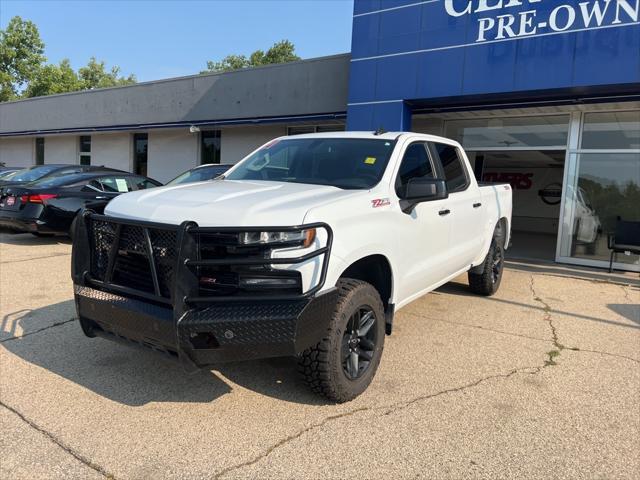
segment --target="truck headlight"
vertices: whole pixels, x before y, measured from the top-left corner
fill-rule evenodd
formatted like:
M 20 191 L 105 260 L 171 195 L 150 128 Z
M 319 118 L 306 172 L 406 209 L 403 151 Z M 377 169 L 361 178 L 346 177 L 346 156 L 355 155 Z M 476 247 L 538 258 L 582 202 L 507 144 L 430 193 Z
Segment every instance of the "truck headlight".
M 294 246 L 298 245 L 304 248 L 309 247 L 315 239 L 316 233 L 316 228 L 297 231 L 270 231 L 242 232 L 239 236 L 239 243 L 243 245 L 278 244 L 289 245 Z

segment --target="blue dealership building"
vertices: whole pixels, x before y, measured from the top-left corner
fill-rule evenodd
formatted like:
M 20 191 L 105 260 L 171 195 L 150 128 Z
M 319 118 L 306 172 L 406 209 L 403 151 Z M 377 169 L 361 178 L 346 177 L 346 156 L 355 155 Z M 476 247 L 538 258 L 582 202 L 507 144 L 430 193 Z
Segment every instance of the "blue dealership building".
M 25 165 L 56 162 L 105 164 L 146 173 L 163 181 L 199 163 L 216 162 L 233 163 L 268 139 L 279 135 L 347 129 L 356 130 L 418 131 L 451 137 L 464 145 L 478 179 L 510 182 L 514 189 L 513 256 L 589 266 L 605 266 L 609 254 L 607 240 L 621 220 L 640 221 L 640 0 L 354 0 L 351 53 L 228 73 L 200 75 L 138 84 L 134 86 L 58 95 L 0 104 L 0 163 Z M 638 256 L 619 254 L 617 268 L 640 272 Z

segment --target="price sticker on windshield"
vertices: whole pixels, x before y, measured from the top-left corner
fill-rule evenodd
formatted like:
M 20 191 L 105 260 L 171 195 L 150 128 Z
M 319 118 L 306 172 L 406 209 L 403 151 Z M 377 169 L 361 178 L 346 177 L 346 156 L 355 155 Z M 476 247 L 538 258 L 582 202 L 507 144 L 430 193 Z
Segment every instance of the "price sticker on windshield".
M 374 157 L 367 157 L 366 159 L 365 157 L 364 163 L 370 165 L 374 165 L 376 162 L 376 158 Z
M 116 181 L 116 185 L 118 192 L 128 192 L 128 187 L 127 183 L 125 179 L 117 178 Z

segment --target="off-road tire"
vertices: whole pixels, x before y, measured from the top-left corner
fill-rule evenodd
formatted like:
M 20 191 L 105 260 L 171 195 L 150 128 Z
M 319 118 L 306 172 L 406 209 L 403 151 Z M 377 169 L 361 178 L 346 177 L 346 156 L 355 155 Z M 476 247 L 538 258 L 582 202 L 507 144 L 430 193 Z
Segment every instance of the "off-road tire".
M 350 401 L 364 392 L 371 382 L 379 365 L 383 350 L 385 333 L 385 323 L 384 308 L 378 292 L 371 284 L 358 280 L 345 278 L 338 281 L 339 297 L 324 337 L 318 344 L 304 351 L 298 358 L 298 370 L 304 382 L 315 392 L 329 399 L 340 403 Z M 376 343 L 371 360 L 367 368 L 358 379 L 349 379 L 343 369 L 342 350 L 343 335 L 353 313 L 364 306 L 370 307 L 375 316 L 375 324 L 370 328 L 375 329 Z
M 504 266 L 504 249 L 498 242 L 496 238 L 491 241 L 491 245 L 486 257 L 481 265 L 468 272 L 468 280 L 471 291 L 477 294 L 485 296 L 492 296 L 497 292 L 500 285 Z M 498 272 L 494 272 L 494 264 L 499 258 Z

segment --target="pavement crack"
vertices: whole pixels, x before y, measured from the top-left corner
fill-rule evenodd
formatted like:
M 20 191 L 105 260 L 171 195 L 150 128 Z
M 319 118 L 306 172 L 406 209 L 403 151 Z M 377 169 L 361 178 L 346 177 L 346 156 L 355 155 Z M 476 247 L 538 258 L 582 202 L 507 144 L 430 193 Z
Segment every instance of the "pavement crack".
M 361 407 L 344 413 L 326 417 L 322 421 L 304 428 L 293 434 L 282 439 L 270 447 L 261 454 L 248 461 L 227 467 L 214 475 L 213 478 L 218 479 L 225 475 L 248 466 L 254 465 L 270 455 L 275 450 L 311 431 L 322 427 L 330 422 L 350 416 L 361 412 L 373 410 L 371 407 Z
M 628 286 L 624 285 L 620 285 L 624 293 L 625 298 L 629 303 L 633 304 L 634 302 L 630 295 L 630 294 L 628 290 Z
M 609 356 L 627 360 L 640 364 L 640 360 L 629 356 L 618 354 L 603 351 L 586 349 L 579 348 L 575 347 L 571 348 L 572 347 L 567 347 L 567 349 L 572 351 L 597 354 L 605 356 Z
M 422 319 L 426 319 L 430 321 L 435 321 L 443 323 L 455 325 L 470 328 L 477 329 L 500 334 L 522 338 L 543 342 L 547 342 L 548 339 L 531 336 L 514 333 L 491 328 L 485 327 L 481 325 L 477 325 L 469 324 L 461 322 L 457 322 L 449 320 L 444 320 L 440 318 L 434 318 L 421 315 L 409 312 L 401 312 L 405 315 L 411 316 Z
M 24 338 L 33 335 L 37 334 L 50 329 L 58 327 L 77 320 L 75 317 L 70 319 L 59 322 L 54 323 L 45 327 L 43 327 L 37 330 L 25 333 L 22 335 L 13 336 L 5 339 L 0 340 L 0 343 L 4 343 L 10 341 Z
M 557 364 L 556 359 L 566 347 L 559 341 L 558 333 L 551 314 L 551 306 L 536 293 L 534 276 L 531 274 L 530 281 L 530 290 L 534 300 L 542 305 L 544 314 L 543 319 L 549 326 L 551 333 L 551 341 L 555 349 L 547 352 L 547 359 L 545 362 L 545 366 L 552 366 Z M 575 348 L 571 349 L 575 351 Z
M 484 377 L 468 384 L 443 390 L 437 392 L 415 397 L 410 400 L 389 405 L 385 405 L 374 407 L 362 407 L 339 414 L 327 417 L 320 422 L 304 428 L 295 433 L 284 438 L 271 446 L 259 455 L 247 461 L 225 468 L 213 476 L 214 479 L 218 479 L 230 473 L 255 464 L 266 458 L 277 449 L 299 438 L 303 435 L 313 430 L 321 428 L 330 422 L 342 419 L 359 413 L 366 412 L 383 411 L 383 415 L 390 415 L 405 409 L 418 402 L 429 400 L 444 395 L 457 393 L 477 386 L 494 379 L 508 379 L 514 375 L 522 373 L 534 375 L 540 372 L 546 365 L 541 366 L 517 368 L 503 374 L 496 374 Z
M 517 368 L 503 374 L 496 374 L 484 377 L 470 383 L 457 387 L 447 389 L 437 392 L 416 397 L 408 401 L 398 403 L 390 407 L 383 407 L 387 410 L 383 415 L 389 415 L 405 409 L 418 402 L 432 399 L 440 396 L 463 391 L 477 386 L 491 380 L 498 379 L 507 379 L 519 373 L 525 373 L 534 375 L 540 372 L 546 365 L 542 366 Z
M 76 451 L 59 439 L 53 434 L 29 419 L 19 411 L 0 400 L 0 405 L 14 414 L 30 427 L 37 431 L 57 445 L 64 451 L 89 468 L 90 468 L 108 479 L 115 479 L 115 476 L 83 455 Z

